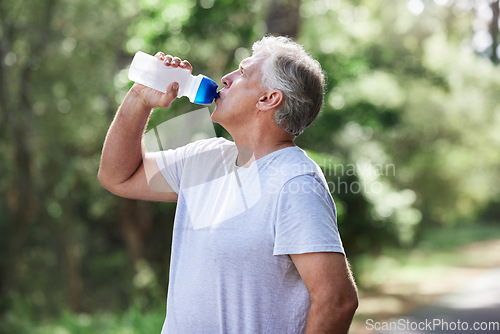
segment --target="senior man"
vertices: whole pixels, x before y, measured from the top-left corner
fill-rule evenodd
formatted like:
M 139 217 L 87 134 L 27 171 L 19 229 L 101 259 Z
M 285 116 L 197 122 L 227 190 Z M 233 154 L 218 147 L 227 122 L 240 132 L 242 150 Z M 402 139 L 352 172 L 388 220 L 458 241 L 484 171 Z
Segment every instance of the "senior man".
M 151 112 L 154 107 L 168 107 L 177 96 L 178 84 L 170 84 L 165 94 L 135 83 L 117 111 L 105 140 L 98 177 L 104 187 L 118 196 L 143 200 L 177 202 L 172 245 L 166 317 L 161 334 L 223 333 L 238 334 L 347 333 L 358 303 L 356 287 L 347 262 L 337 227 L 335 206 L 321 169 L 293 142 L 316 118 L 323 104 L 324 92 L 324 76 L 320 65 L 299 45 L 288 38 L 267 36 L 253 44 L 252 56 L 243 60 L 238 69 L 224 76 L 211 119 L 225 128 L 234 139 L 214 138 L 197 141 L 176 149 L 153 153 L 146 153 L 142 139 Z M 190 63 L 159 52 L 156 56 L 169 66 L 192 70 Z

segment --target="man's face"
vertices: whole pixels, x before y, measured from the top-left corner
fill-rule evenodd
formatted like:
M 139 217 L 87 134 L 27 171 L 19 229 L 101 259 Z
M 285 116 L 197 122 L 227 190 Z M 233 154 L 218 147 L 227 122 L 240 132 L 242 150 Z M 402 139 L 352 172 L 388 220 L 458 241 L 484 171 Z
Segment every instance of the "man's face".
M 216 108 L 212 115 L 212 120 L 220 124 L 229 130 L 235 126 L 244 126 L 256 110 L 258 101 L 266 90 L 260 84 L 262 76 L 262 65 L 266 58 L 264 54 L 260 53 L 245 59 L 241 62 L 238 69 L 224 76 L 221 80 L 224 86 L 220 93 L 220 97 L 216 101 Z

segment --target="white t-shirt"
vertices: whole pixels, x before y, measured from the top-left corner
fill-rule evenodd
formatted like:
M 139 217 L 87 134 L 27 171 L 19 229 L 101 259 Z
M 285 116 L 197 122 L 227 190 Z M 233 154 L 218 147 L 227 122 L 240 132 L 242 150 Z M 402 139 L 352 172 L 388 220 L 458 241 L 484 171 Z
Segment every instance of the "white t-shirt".
M 178 195 L 173 235 L 166 317 L 161 334 L 210 334 L 214 333 L 243 334 L 287 334 L 303 332 L 310 304 L 308 292 L 289 255 L 312 252 L 344 252 L 337 227 L 335 206 L 322 173 L 318 166 L 299 147 L 288 147 L 269 154 L 255 161 L 247 169 L 235 165 L 238 151 L 233 143 L 221 137 L 194 142 L 178 149 L 155 153 L 158 166 L 165 179 Z

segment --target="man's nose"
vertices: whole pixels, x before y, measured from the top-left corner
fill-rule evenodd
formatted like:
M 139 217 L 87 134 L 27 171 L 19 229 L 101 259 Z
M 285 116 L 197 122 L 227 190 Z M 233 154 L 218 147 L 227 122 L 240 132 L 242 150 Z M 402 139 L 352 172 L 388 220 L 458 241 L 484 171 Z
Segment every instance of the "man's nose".
M 224 86 L 228 88 L 230 87 L 230 83 L 229 74 L 225 74 L 227 75 L 223 76 L 221 80 Z
M 222 80 L 223 85 L 228 88 L 230 87 L 233 81 L 232 78 L 232 74 L 236 73 L 235 72 L 231 72 L 222 77 L 221 82 Z

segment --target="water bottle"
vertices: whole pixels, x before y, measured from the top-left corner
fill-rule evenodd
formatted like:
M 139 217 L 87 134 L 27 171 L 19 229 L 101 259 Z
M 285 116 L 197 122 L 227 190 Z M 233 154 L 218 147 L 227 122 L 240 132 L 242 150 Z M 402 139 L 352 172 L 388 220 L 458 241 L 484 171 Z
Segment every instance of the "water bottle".
M 209 78 L 203 75 L 192 76 L 188 69 L 170 67 L 164 65 L 163 61 L 139 50 L 135 55 L 130 66 L 128 74 L 128 78 L 133 81 L 162 92 L 165 93 L 168 85 L 173 82 L 177 82 L 179 86 L 178 96 L 187 96 L 192 103 L 207 105 L 211 104 L 217 95 L 217 84 Z

